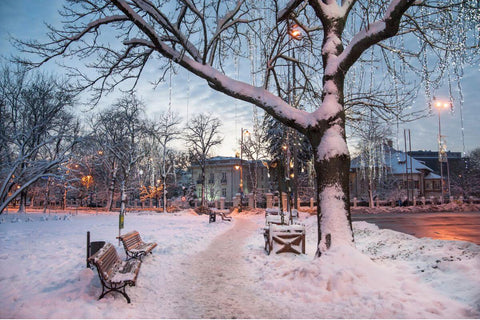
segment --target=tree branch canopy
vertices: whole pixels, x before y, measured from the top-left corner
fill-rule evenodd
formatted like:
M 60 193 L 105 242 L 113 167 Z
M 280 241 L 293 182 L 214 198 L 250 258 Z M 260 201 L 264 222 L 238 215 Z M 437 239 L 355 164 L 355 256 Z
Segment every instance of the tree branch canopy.
M 155 63 L 158 83 L 162 81 L 173 62 L 202 79 L 213 89 L 235 98 L 258 106 L 280 122 L 303 133 L 311 144 L 317 181 L 318 255 L 336 245 L 350 245 L 353 241 L 350 212 L 349 191 L 350 156 L 346 140 L 347 110 L 361 117 L 360 108 L 382 110 L 371 115 L 389 114 L 402 119 L 406 104 L 418 94 L 418 82 L 405 87 L 407 74 L 419 78 L 419 83 L 425 83 L 427 100 L 431 89 L 440 84 L 443 76 L 451 70 L 460 78 L 462 65 L 478 63 L 480 37 L 476 31 L 480 15 L 480 9 L 469 4 L 470 0 L 431 0 L 427 3 L 410 0 L 332 0 L 286 1 L 220 0 L 204 1 L 182 0 L 173 1 L 135 0 L 68 0 L 69 6 L 64 7 L 63 16 L 67 21 L 61 31 L 50 27 L 51 41 L 45 44 L 18 42 L 24 53 L 38 53 L 42 59 L 36 66 L 60 55 L 78 57 L 87 61 L 86 65 L 97 73 L 91 78 L 77 68 L 73 68 L 80 80 L 79 89 L 93 88 L 97 98 L 128 80 L 133 80 L 133 89 L 148 63 Z M 200 151 L 204 160 L 211 144 L 221 143 L 213 134 L 209 136 L 197 128 L 190 128 L 191 134 L 203 137 L 191 142 L 191 147 Z M 296 36 L 291 33 L 294 23 L 300 26 Z M 262 86 L 255 85 L 261 73 Z M 408 18 L 403 18 L 408 10 Z

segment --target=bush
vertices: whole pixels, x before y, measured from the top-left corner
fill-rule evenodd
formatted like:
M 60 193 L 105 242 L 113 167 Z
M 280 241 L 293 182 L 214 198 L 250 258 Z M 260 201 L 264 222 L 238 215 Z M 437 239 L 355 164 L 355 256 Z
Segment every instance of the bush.
M 167 207 L 167 212 L 170 213 L 176 212 L 180 211 L 180 208 L 174 205 L 170 205 L 172 206 Z
M 207 206 L 200 206 L 194 209 L 194 211 L 198 214 L 210 214 L 212 212 L 210 208 Z

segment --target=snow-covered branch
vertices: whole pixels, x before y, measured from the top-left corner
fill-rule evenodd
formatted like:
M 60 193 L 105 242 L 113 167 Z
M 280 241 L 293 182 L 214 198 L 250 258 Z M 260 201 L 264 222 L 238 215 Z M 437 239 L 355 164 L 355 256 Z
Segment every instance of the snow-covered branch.
M 401 19 L 404 13 L 414 4 L 415 0 L 392 0 L 382 19 L 369 24 L 366 28 L 357 33 L 339 56 L 337 60 L 337 69 L 345 72 L 356 62 L 363 52 L 376 43 L 394 36 L 398 32 Z

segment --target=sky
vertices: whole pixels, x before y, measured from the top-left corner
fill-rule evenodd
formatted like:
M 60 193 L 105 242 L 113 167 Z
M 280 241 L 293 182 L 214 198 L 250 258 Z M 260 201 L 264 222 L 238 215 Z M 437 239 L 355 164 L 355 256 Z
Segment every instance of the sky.
M 137 94 L 145 102 L 149 117 L 153 117 L 171 107 L 186 121 L 199 112 L 210 112 L 221 119 L 223 125 L 220 132 L 224 139 L 222 145 L 214 150 L 215 155 L 233 156 L 238 148 L 238 142 L 242 128 L 252 130 L 252 116 L 254 107 L 250 104 L 228 97 L 211 89 L 204 81 L 181 70 L 178 75 L 173 75 L 171 83 L 163 83 L 155 88 L 149 83 L 148 78 L 155 75 L 156 69 L 149 70 L 137 88 Z M 57 12 L 63 2 L 62 0 L 1 0 L 0 5 L 0 56 L 8 56 L 15 52 L 8 40 L 10 35 L 22 39 L 45 39 L 46 29 L 44 21 L 57 26 L 60 22 L 60 17 Z M 480 146 L 480 125 L 480 90 L 480 65 L 467 67 L 461 84 L 463 89 L 464 102 L 462 107 L 457 103 L 454 107 L 454 112 L 442 111 L 441 116 L 441 132 L 445 137 L 448 151 L 468 152 Z M 410 129 L 412 150 L 438 150 L 438 114 L 435 109 L 431 116 L 398 126 L 398 131 L 396 124 L 392 124 L 394 135 L 394 145 L 403 151 L 404 145 L 404 129 Z M 101 99 L 98 108 L 106 107 L 119 96 L 114 94 Z M 447 98 L 449 94 L 448 85 L 436 90 L 433 94 L 440 98 Z M 424 107 L 426 102 L 421 93 L 411 109 L 419 109 Z M 52 64 L 47 64 L 46 69 L 61 75 L 62 71 L 57 68 Z M 355 143 L 352 139 L 349 143 L 350 150 L 354 151 Z M 177 147 L 182 147 L 183 142 L 178 142 Z M 258 109 L 260 116 L 264 112 Z M 463 114 L 463 126 L 461 118 Z

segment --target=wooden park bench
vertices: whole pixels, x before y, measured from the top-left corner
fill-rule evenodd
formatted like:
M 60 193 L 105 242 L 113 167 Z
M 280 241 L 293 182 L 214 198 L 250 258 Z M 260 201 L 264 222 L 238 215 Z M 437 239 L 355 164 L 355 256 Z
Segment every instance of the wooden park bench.
M 265 250 L 268 255 L 274 250 L 274 246 L 278 246 L 280 247 L 275 253 L 291 252 L 297 254 L 305 254 L 305 226 L 301 225 L 284 225 L 270 224 L 264 228 Z
M 102 286 L 102 292 L 98 300 L 102 299 L 108 292 L 119 292 L 125 297 L 128 303 L 130 303 L 130 298 L 126 293 L 125 288 L 127 285 L 134 286 L 141 266 L 141 261 L 136 259 L 125 261 L 121 260 L 114 246 L 110 243 L 106 243 L 102 248 L 90 257 L 88 259 L 89 262 L 94 264 L 97 269 Z
M 147 243 L 143 242 L 140 236 L 138 231 L 132 231 L 116 238 L 122 241 L 127 256 L 127 260 L 134 258 L 136 259 L 140 259 L 144 256 L 151 252 L 157 245 L 156 243 Z
M 232 221 L 232 217 L 226 215 L 225 213 L 221 212 L 217 212 L 217 215 L 221 215 L 220 216 L 222 219 L 222 221 Z
M 232 217 L 228 216 L 223 212 L 219 211 L 215 211 L 213 210 L 208 213 L 209 215 L 209 223 L 216 222 L 216 217 L 217 215 L 221 217 L 222 221 L 232 221 Z

